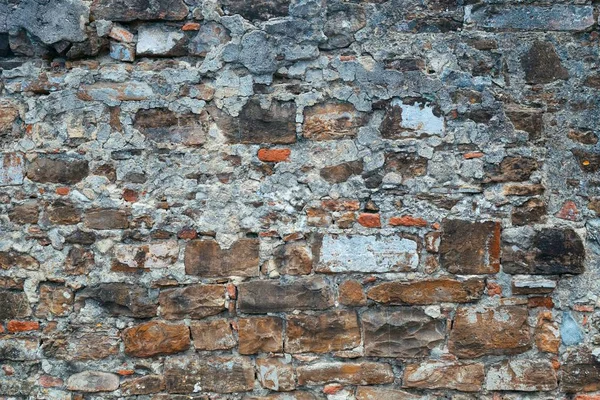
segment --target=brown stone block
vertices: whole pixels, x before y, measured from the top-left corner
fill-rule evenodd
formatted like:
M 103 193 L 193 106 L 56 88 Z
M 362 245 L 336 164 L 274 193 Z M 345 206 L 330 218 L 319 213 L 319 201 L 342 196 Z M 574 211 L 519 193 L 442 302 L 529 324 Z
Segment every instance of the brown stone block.
M 152 321 L 123 330 L 122 337 L 125 347 L 125 353 L 130 356 L 137 357 L 150 357 L 158 355 L 171 354 L 181 352 L 187 350 L 190 345 L 190 336 L 189 329 L 186 325 L 180 324 L 169 324 L 157 321 Z
M 485 286 L 485 282 L 483 279 L 473 278 L 464 281 L 460 281 L 451 279 L 434 279 L 425 281 L 409 282 L 386 282 L 375 286 L 368 291 L 368 297 L 373 300 L 380 303 L 395 305 L 407 304 L 422 305 L 446 302 L 453 303 L 463 303 L 474 302 L 482 297 Z
M 300 353 L 304 352 L 323 353 L 340 350 L 352 349 L 360 345 L 360 340 L 361 336 L 355 311 L 334 311 L 313 315 L 288 315 L 286 331 L 285 351 L 289 353 Z
M 241 239 L 236 242 L 228 249 L 221 249 L 217 241 L 213 240 L 194 240 L 187 243 L 184 260 L 186 270 L 186 274 L 207 277 L 248 276 L 257 276 L 259 272 L 259 239 Z
M 517 354 L 527 351 L 531 346 L 531 337 L 530 328 L 527 321 L 528 317 L 528 312 L 527 308 L 516 306 L 505 306 L 480 312 L 475 308 L 461 307 L 457 310 L 450 334 L 448 345 L 450 352 L 460 358 L 475 358 L 487 355 L 504 355 Z

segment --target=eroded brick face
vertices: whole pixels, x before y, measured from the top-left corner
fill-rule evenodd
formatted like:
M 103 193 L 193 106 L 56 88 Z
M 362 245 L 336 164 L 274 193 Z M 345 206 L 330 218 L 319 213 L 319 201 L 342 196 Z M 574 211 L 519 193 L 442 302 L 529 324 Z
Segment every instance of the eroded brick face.
M 598 39 L 600 4 L 599 0 L 67 0 L 0 0 L 0 399 L 273 400 L 600 400 L 600 266 L 600 85 Z

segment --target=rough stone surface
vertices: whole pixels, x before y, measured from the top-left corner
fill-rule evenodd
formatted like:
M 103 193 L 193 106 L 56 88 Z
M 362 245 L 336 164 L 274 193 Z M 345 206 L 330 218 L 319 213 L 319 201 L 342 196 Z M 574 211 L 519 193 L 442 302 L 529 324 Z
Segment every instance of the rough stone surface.
M 239 299 L 238 306 L 240 311 L 254 314 L 258 313 L 300 310 L 307 310 L 311 309 L 316 310 L 326 309 L 333 306 L 333 294 L 327 280 L 319 277 L 313 277 L 309 278 L 302 278 L 290 283 L 271 281 L 257 281 L 239 284 Z
M 463 364 L 459 363 L 429 362 L 421 364 L 410 364 L 405 367 L 403 380 L 404 386 L 410 388 L 424 388 L 451 389 L 468 392 L 476 392 L 481 389 L 485 375 L 484 366 L 480 363 Z
M 283 349 L 283 320 L 276 317 L 254 317 L 250 318 L 238 319 L 238 327 L 239 349 L 240 354 L 251 354 L 273 352 L 281 352 Z
M 131 356 L 138 357 L 151 357 L 157 355 L 171 354 L 186 350 L 190 345 L 190 336 L 188 326 L 177 324 L 168 324 L 160 322 L 149 322 L 124 330 L 123 333 L 123 340 L 125 347 L 125 353 Z
M 181 319 L 185 318 L 200 319 L 209 316 L 218 314 L 225 309 L 225 288 L 220 285 L 207 285 L 198 284 L 187 286 L 182 288 L 168 289 L 161 291 L 159 298 L 160 308 L 160 312 L 163 317 L 167 319 Z
M 600 301 L 600 149 L 599 0 L 0 0 L 0 398 L 64 400 L 101 399 L 362 400 L 595 400 L 600 391 Z
M 337 311 L 314 315 L 295 315 L 288 318 L 286 325 L 286 333 L 285 348 L 286 352 L 293 353 L 311 352 L 314 353 L 325 353 L 337 350 L 351 349 L 360 345 L 360 334 L 356 312 L 349 312 Z
M 165 362 L 165 370 L 166 388 L 169 393 L 192 393 L 200 390 L 204 391 L 222 393 L 244 392 L 252 389 L 254 385 L 254 369 L 250 359 L 245 357 L 232 357 L 228 356 L 207 358 L 195 356 L 168 357 Z
M 259 249 L 259 244 L 258 240 L 252 239 L 241 239 L 236 242 L 228 249 L 221 249 L 217 241 L 211 240 L 196 240 L 191 242 L 186 246 L 185 257 L 186 274 L 204 277 L 222 277 L 234 275 L 239 276 L 257 276 L 259 267 L 258 265 L 259 261 L 258 253 Z
M 498 223 L 492 222 L 479 222 L 473 223 L 465 221 L 447 220 L 444 224 L 440 247 L 441 265 L 451 273 L 468 274 L 487 274 L 499 272 L 500 264 L 500 227 Z
M 60 157 L 40 155 L 27 167 L 27 178 L 33 181 L 43 183 L 52 183 L 71 184 L 79 182 L 87 176 L 89 172 L 88 161 L 77 158 L 65 156 L 66 157 Z
M 399 308 L 395 309 L 367 311 L 360 316 L 363 325 L 365 354 L 369 356 L 382 357 L 392 357 L 407 358 L 427 356 L 434 347 L 442 344 L 445 336 L 445 325 L 443 321 L 433 319 L 420 310 L 407 308 Z
M 81 302 L 85 302 L 89 299 L 96 302 L 109 313 L 113 315 L 141 318 L 149 318 L 156 315 L 157 306 L 156 301 L 150 298 L 145 288 L 140 286 L 130 285 L 123 283 L 106 283 L 95 286 L 88 287 L 78 292 L 76 296 L 76 301 Z
M 389 282 L 380 284 L 370 289 L 367 294 L 369 298 L 380 303 L 396 305 L 409 304 L 434 304 L 443 302 L 458 303 L 474 302 L 482 297 L 485 286 L 484 281 L 480 279 L 470 279 L 462 282 L 446 279 L 435 280 L 416 282 Z
M 209 351 L 218 350 L 224 350 L 233 348 L 237 343 L 232 331 L 231 323 L 227 320 L 214 320 L 212 321 L 202 321 L 194 322 L 190 327 L 193 344 L 196 350 L 205 350 Z
M 474 358 L 486 355 L 517 354 L 527 351 L 531 346 L 531 337 L 530 328 L 527 321 L 528 314 L 527 309 L 517 306 L 508 306 L 500 308 L 482 311 L 472 308 L 462 307 L 458 309 L 451 329 L 448 345 L 451 353 L 461 358 Z M 496 333 L 490 336 L 490 331 Z

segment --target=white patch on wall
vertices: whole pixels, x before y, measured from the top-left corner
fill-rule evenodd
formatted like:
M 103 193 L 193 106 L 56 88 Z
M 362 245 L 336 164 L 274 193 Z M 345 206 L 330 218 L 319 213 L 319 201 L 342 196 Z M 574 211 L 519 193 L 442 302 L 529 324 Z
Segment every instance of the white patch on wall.
M 344 236 L 326 235 L 323 239 L 319 266 L 316 267 L 319 272 L 366 272 L 371 273 L 404 272 L 416 270 L 419 260 L 417 243 L 413 240 L 396 236 Z
M 400 124 L 401 128 L 425 132 L 431 134 L 442 134 L 444 131 L 444 122 L 442 116 L 439 117 L 434 114 L 434 109 L 428 104 L 421 104 L 417 102 L 413 105 L 404 104 L 400 99 L 393 99 L 391 103 L 392 107 L 400 107 L 402 110 L 402 120 Z

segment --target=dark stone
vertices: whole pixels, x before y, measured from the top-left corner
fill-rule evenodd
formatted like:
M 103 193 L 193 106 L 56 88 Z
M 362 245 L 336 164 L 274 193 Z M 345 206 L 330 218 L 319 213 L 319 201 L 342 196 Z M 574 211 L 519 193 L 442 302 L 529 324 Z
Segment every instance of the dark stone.
M 490 173 L 490 182 L 520 182 L 528 180 L 532 172 L 538 169 L 538 163 L 534 158 L 515 156 L 517 157 L 507 157 L 502 160 L 499 167 L 500 168 L 499 172 L 495 171 Z
M 527 83 L 538 84 L 543 84 L 552 82 L 558 80 L 566 80 L 570 77 L 568 71 L 562 66 L 561 61 L 552 44 L 547 42 L 536 41 L 526 53 L 521 58 L 521 64 L 525 74 L 525 79 Z
M 348 162 L 321 169 L 320 176 L 328 182 L 331 183 L 341 183 L 347 181 L 351 176 L 356 175 L 360 175 L 363 171 L 363 161 L 352 161 Z
M 35 258 L 30 255 L 13 251 L 6 252 L 0 252 L 0 269 L 6 270 L 14 267 L 29 270 L 37 270 L 39 267 L 39 262 Z
M 591 152 L 583 150 L 575 149 L 572 152 L 576 158 L 582 171 L 589 173 L 597 173 L 600 169 L 600 153 Z
M 96 240 L 96 235 L 92 232 L 87 232 L 79 230 L 76 230 L 65 237 L 65 240 L 67 243 L 85 245 L 89 245 L 93 244 Z
M 561 389 L 565 392 L 569 393 L 580 392 L 594 392 L 600 390 L 600 364 L 563 364 L 561 367 Z
M 441 265 L 449 272 L 459 274 L 483 274 L 498 273 L 500 265 L 500 223 L 491 221 L 481 222 L 473 222 L 458 220 L 444 220 L 443 225 L 443 231 L 439 250 Z
M 85 224 L 87 228 L 101 230 L 121 229 L 125 229 L 129 226 L 128 219 L 128 215 L 125 211 L 112 209 L 97 209 L 95 210 L 88 210 L 85 215 Z
M 0 57 L 8 57 L 11 53 L 9 45 L 9 38 L 8 33 L 0 33 Z
M 585 249 L 582 240 L 573 229 L 545 228 L 535 234 L 531 250 L 514 250 L 512 246 L 505 246 L 503 253 L 503 271 L 510 274 L 534 274 L 543 275 L 566 274 L 580 274 L 584 272 Z
M 365 355 L 377 357 L 395 357 L 404 358 L 427 357 L 432 349 L 445 341 L 445 324 L 443 320 L 436 320 L 426 315 L 422 310 L 414 308 L 390 308 L 385 310 L 372 310 L 362 313 L 361 318 L 364 334 Z
M 23 204 L 15 206 L 9 213 L 9 218 L 13 223 L 20 224 L 36 224 L 38 221 L 39 212 L 38 207 L 36 202 L 28 202 Z
M 190 241 L 186 247 L 184 261 L 186 274 L 204 277 L 248 276 L 257 276 L 259 271 L 259 239 L 241 239 L 236 242 L 228 249 L 221 249 L 218 243 L 214 240 L 198 240 Z
M 259 280 L 240 284 L 238 288 L 238 309 L 242 312 L 254 314 L 300 310 L 320 310 L 330 308 L 334 303 L 331 285 L 324 278 L 318 277 L 312 277 L 310 278 L 301 278 L 294 281 L 286 283 L 278 281 L 266 280 Z
M 314 315 L 290 315 L 287 320 L 286 330 L 285 353 L 301 353 L 305 352 L 318 353 L 326 353 L 338 350 L 352 349 L 360 345 L 361 337 L 357 316 L 355 311 L 332 311 Z
M 78 292 L 75 300 L 79 302 L 89 299 L 96 301 L 112 315 L 139 318 L 150 318 L 156 315 L 157 309 L 157 303 L 149 297 L 147 289 L 140 286 L 123 283 L 103 283 L 96 286 L 86 288 Z
M 283 102 L 274 100 L 268 109 L 262 109 L 258 100 L 250 100 L 243 108 L 239 116 L 239 125 L 237 130 L 231 133 L 230 140 L 235 143 L 254 144 L 266 143 L 279 144 L 288 144 L 296 142 L 296 106 L 293 101 Z
M 543 222 L 546 216 L 547 208 L 543 200 L 536 198 L 532 198 L 521 205 L 513 208 L 511 215 L 512 223 L 514 225 L 519 226 Z
M 26 295 L 23 291 L 0 290 L 0 321 L 6 321 L 12 319 L 19 319 L 27 317 L 31 314 L 30 306 Z
M 95 20 L 102 19 L 113 21 L 155 20 L 182 20 L 186 18 L 188 14 L 188 9 L 183 0 L 94 0 L 91 6 L 91 15 Z
M 408 153 L 385 153 L 385 160 L 384 169 L 388 172 L 395 172 L 401 175 L 405 179 L 420 176 L 426 175 L 428 162 L 426 158 L 417 156 L 419 155 Z
M 595 145 L 598 141 L 598 136 L 594 132 L 590 130 L 580 129 L 571 129 L 568 134 L 568 138 L 579 143 L 587 145 Z
M 65 260 L 64 270 L 66 274 L 71 275 L 82 275 L 87 274 L 92 271 L 95 264 L 94 254 L 92 250 L 85 249 L 78 246 L 74 246 L 69 252 Z
M 158 109 L 143 109 L 138 111 L 135 115 L 134 127 L 151 140 L 160 143 L 179 143 L 187 145 L 200 145 L 204 143 L 208 129 L 208 114 L 204 113 L 197 115 L 192 113 L 184 114 L 179 114 L 164 108 Z
M 29 166 L 27 170 L 27 176 L 30 180 L 43 183 L 76 184 L 87 176 L 89 172 L 88 161 L 73 157 L 65 156 L 61 156 L 39 155 Z
M 543 122 L 543 116 L 542 112 L 536 110 L 522 109 L 508 109 L 505 113 L 512 123 L 515 129 L 527 132 L 529 135 L 529 140 L 537 140 L 542 138 L 544 125 Z
M 250 21 L 259 20 L 265 21 L 274 17 L 287 16 L 290 0 L 256 0 L 252 1 L 240 0 L 222 0 L 220 2 L 224 12 L 231 15 L 238 14 Z
M 79 223 L 81 220 L 81 215 L 80 210 L 76 208 L 73 204 L 67 201 L 61 200 L 56 200 L 47 208 L 46 213 L 48 218 L 51 223 L 59 225 L 71 225 Z

